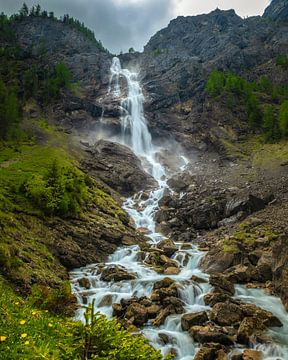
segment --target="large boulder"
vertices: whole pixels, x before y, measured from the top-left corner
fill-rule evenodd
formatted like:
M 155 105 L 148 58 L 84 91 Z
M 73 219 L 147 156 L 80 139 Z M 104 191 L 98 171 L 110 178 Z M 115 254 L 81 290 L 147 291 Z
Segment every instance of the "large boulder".
M 265 207 L 265 201 L 260 198 L 255 196 L 251 194 L 247 194 L 249 195 L 244 195 L 240 197 L 234 197 L 227 201 L 225 209 L 225 216 L 228 217 L 235 215 L 240 212 L 242 212 L 247 215 L 251 214 L 254 212 L 261 210 Z
M 184 314 L 181 319 L 181 324 L 182 328 L 184 331 L 188 331 L 192 326 L 198 325 L 202 325 L 206 323 L 209 320 L 206 312 L 204 311 L 201 312 Z
M 225 347 L 219 344 L 215 344 L 211 343 L 212 344 L 204 344 L 197 353 L 194 358 L 194 360 L 228 360 L 228 357 L 225 352 Z
M 83 164 L 83 167 L 88 170 L 91 175 L 95 174 L 96 177 L 100 179 L 112 188 L 124 196 L 130 196 L 137 192 L 146 188 L 156 186 L 156 183 L 152 176 L 145 172 L 142 167 L 141 162 L 133 152 L 128 147 L 116 143 L 103 140 L 99 140 L 93 147 L 87 147 L 86 152 L 90 155 Z
M 177 247 L 172 240 L 168 239 L 165 239 L 161 241 L 157 244 L 157 247 L 163 251 L 166 256 L 170 257 L 177 251 Z
M 242 311 L 240 306 L 232 303 L 227 302 L 225 303 L 219 303 L 213 306 L 212 310 L 210 314 L 210 319 L 219 325 L 224 326 L 238 325 L 243 319 L 244 317 L 243 311 Z
M 234 286 L 234 284 L 228 280 L 227 279 L 224 275 L 220 274 L 212 274 L 209 281 L 211 285 L 215 288 L 215 291 L 220 290 L 220 291 L 228 294 L 229 295 L 233 296 L 235 291 Z
M 100 279 L 107 282 L 114 281 L 116 282 L 124 280 L 132 280 L 136 278 L 136 275 L 131 273 L 129 273 L 123 268 L 119 266 L 110 266 L 106 268 L 102 271 L 102 273 Z
M 230 346 L 233 345 L 235 340 L 234 337 L 224 332 L 224 330 L 220 327 L 219 327 L 215 325 L 209 324 L 205 326 L 193 326 L 189 329 L 189 333 L 195 341 L 201 343 L 201 344 L 212 343 L 218 343 L 224 345 Z
M 147 322 L 148 318 L 148 310 L 144 306 L 140 304 L 135 302 L 135 303 L 130 304 L 126 311 L 125 316 L 129 321 L 131 323 L 136 326 L 142 326 Z
M 242 359 L 245 360 L 263 360 L 263 353 L 261 351 L 249 349 L 245 349 L 243 353 Z

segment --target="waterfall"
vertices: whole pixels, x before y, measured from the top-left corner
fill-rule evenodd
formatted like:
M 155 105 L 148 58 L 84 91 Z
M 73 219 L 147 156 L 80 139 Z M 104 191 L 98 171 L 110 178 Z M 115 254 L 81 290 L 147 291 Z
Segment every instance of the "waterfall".
M 111 68 L 110 67 L 111 76 L 109 89 L 110 93 L 112 91 L 115 96 L 121 97 L 120 78 L 124 78 L 127 84 L 127 96 L 122 98 L 121 103 L 122 116 L 121 117 L 121 125 L 122 139 L 125 145 L 130 146 L 135 154 L 138 156 L 151 156 L 153 150 L 151 136 L 147 126 L 143 108 L 144 98 L 140 84 L 138 80 L 138 74 L 130 71 L 127 69 L 122 69 L 120 61 L 117 57 L 113 57 Z
M 108 94 L 120 102 L 122 112 L 121 119 L 121 142 L 132 149 L 135 154 L 146 161 L 149 165 L 151 175 L 157 180 L 158 187 L 150 192 L 148 199 L 141 201 L 139 211 L 139 193 L 124 203 L 123 207 L 134 221 L 136 228 L 146 227 L 152 248 L 165 236 L 156 232 L 154 217 L 159 201 L 168 187 L 165 169 L 157 160 L 156 154 L 157 150 L 153 146 L 143 109 L 144 98 L 137 73 L 122 68 L 119 59 L 114 57 L 110 69 L 111 74 Z M 108 283 L 100 279 L 103 268 L 99 272 L 99 264 L 93 264 L 71 272 L 71 278 L 72 288 L 80 305 L 95 300 L 96 309 L 110 318 L 112 317 L 112 303 L 120 303 L 121 299 L 130 299 L 134 297 L 150 296 L 155 283 L 168 276 L 157 272 L 141 260 L 140 247 L 135 245 L 119 248 L 114 254 L 110 255 L 104 267 L 115 265 L 123 267 L 130 273 L 136 274 L 136 279 L 117 282 L 112 281 Z M 208 281 L 209 276 L 201 271 L 199 264 L 204 255 L 193 245 L 183 248 L 181 243 L 176 243 L 178 251 L 174 254 L 174 260 L 178 263 L 180 270 L 179 274 L 169 276 L 179 284 L 179 298 L 183 301 L 185 312 L 190 313 L 211 309 L 204 304 L 203 296 L 213 290 Z M 160 349 L 164 355 L 176 351 L 176 360 L 193 360 L 198 348 L 188 333 L 183 331 L 181 327 L 181 314 L 167 316 L 164 324 L 159 327 L 154 327 L 150 322 L 143 328 L 142 332 L 154 347 Z M 265 294 L 263 290 L 248 289 L 241 287 L 237 287 L 237 297 L 248 302 L 258 303 L 285 320 L 283 329 L 270 330 L 280 344 L 264 344 L 258 347 L 263 352 L 265 360 L 288 360 L 288 337 L 288 320 L 283 307 L 278 300 L 271 296 Z M 84 277 L 89 280 L 90 286 L 89 291 L 81 286 L 79 280 Z M 203 284 L 196 284 L 190 279 L 194 275 L 205 280 Z M 184 165 L 179 165 L 179 171 L 184 171 L 188 161 L 183 156 Z M 79 309 L 76 317 L 83 320 L 84 309 Z M 169 342 L 165 345 L 161 340 L 161 334 L 167 336 Z M 188 256 L 189 262 L 183 261 Z

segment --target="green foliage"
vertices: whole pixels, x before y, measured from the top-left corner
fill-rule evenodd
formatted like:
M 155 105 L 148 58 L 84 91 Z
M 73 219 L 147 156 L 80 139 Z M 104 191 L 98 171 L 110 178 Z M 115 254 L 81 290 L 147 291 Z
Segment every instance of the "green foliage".
M 246 106 L 248 117 L 248 122 L 251 127 L 255 129 L 257 129 L 261 128 L 262 122 L 262 113 L 261 111 L 259 102 L 256 96 L 253 92 L 247 92 L 246 97 Z
M 212 71 L 209 77 L 206 87 L 206 91 L 210 96 L 215 97 L 222 94 L 225 88 L 225 74 L 222 72 L 217 70 L 213 70 L 215 71 Z
M 132 47 L 130 48 L 129 48 L 128 52 L 130 53 L 134 53 L 135 51 L 133 47 Z
M 117 320 L 108 321 L 102 314 L 95 314 L 94 309 L 94 303 L 87 308 L 85 315 L 86 323 L 83 330 L 80 333 L 83 343 L 84 354 L 82 355 L 84 359 L 111 360 L 140 360 L 144 359 L 155 360 L 161 360 L 162 356 L 160 352 L 155 350 L 149 345 L 147 340 L 140 336 L 134 336 L 122 328 L 120 324 L 115 321 Z
M 20 112 L 20 104 L 17 97 L 15 93 L 12 88 L 7 88 L 4 83 L 0 79 L 0 139 L 8 140 L 11 139 L 16 139 L 19 135 L 19 125 L 21 117 Z
M 32 286 L 31 294 L 29 298 L 31 303 L 39 308 L 48 310 L 52 313 L 57 314 L 73 315 L 75 311 L 75 305 L 76 299 L 71 293 L 71 286 L 69 281 L 63 281 L 58 287 L 54 288 L 36 284 Z
M 89 194 L 88 187 L 85 181 L 85 176 L 74 167 L 61 168 L 55 159 L 49 168 L 46 175 L 42 176 L 35 176 L 30 180 L 25 183 L 24 188 L 25 193 L 38 208 L 42 209 L 46 215 L 73 216 L 78 216 L 86 205 L 89 199 Z
M 276 85 L 266 76 L 261 76 L 258 82 L 254 81 L 252 82 L 230 72 L 225 73 L 221 71 L 215 70 L 210 75 L 206 87 L 206 92 L 215 99 L 221 97 L 225 102 L 227 107 L 233 111 L 237 103 L 241 108 L 245 107 L 247 115 L 247 122 L 252 130 L 256 131 L 263 130 L 265 141 L 272 142 L 278 141 L 282 137 L 287 136 L 286 126 L 287 120 L 287 112 L 284 99 L 288 97 L 288 85 Z M 278 103 L 283 101 L 280 111 L 279 117 L 275 115 L 278 111 Z M 283 59 L 279 59 L 281 64 L 285 63 Z M 268 98 L 270 105 L 266 107 Z M 276 103 L 272 104 L 273 100 Z
M 277 142 L 280 138 L 281 136 L 279 127 L 279 123 L 277 117 L 274 112 L 273 106 L 268 104 L 265 108 L 263 118 L 263 125 L 265 140 L 269 142 Z
M 288 99 L 281 104 L 279 114 L 279 125 L 281 133 L 283 137 L 288 137 Z
M 78 322 L 52 314 L 49 310 L 39 310 L 35 305 L 35 300 L 33 296 L 26 300 L 16 295 L 4 282 L 0 276 L 0 359 L 5 360 L 32 359 L 61 360 L 79 360 L 83 359 L 114 360 L 162 360 L 160 352 L 152 348 L 145 339 L 139 336 L 135 336 L 122 328 L 115 320 L 109 321 L 102 315 L 94 313 L 93 305 L 86 309 L 86 324 Z
M 276 58 L 276 63 L 277 65 L 282 67 L 284 70 L 288 70 L 288 56 L 286 55 L 281 55 Z

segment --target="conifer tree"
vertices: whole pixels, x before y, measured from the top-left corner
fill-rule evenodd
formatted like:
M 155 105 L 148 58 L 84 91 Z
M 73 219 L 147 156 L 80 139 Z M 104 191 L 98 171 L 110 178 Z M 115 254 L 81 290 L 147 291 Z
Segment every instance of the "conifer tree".
M 288 99 L 281 104 L 281 105 L 279 113 L 279 124 L 281 133 L 283 137 L 288 137 Z
M 272 105 L 268 105 L 267 107 L 266 105 L 263 115 L 263 127 L 265 136 L 265 140 L 271 142 L 275 142 L 279 140 L 281 136 L 279 127 L 279 123 L 277 118 L 273 110 L 273 106 Z
M 22 8 L 20 10 L 20 16 L 23 17 L 27 17 L 29 15 L 29 11 L 28 7 L 26 3 L 23 3 Z

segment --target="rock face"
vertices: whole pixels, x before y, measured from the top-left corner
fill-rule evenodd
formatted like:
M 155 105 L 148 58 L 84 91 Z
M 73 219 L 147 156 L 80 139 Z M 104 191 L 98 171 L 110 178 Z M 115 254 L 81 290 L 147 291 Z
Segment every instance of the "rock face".
M 112 188 L 124 196 L 130 196 L 150 186 L 151 187 L 155 185 L 155 180 L 147 173 L 142 169 L 141 162 L 128 147 L 112 142 L 100 140 L 92 147 L 88 147 L 86 150 L 90 157 L 83 163 L 83 167 L 88 170 L 90 174 L 101 179 L 104 182 Z
M 285 0 L 273 0 L 270 5 L 269 5 L 265 11 L 263 16 L 274 21 L 288 21 L 288 10 L 287 1 Z

